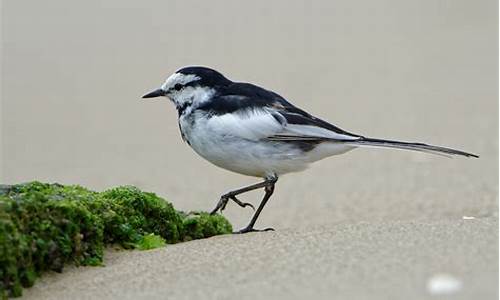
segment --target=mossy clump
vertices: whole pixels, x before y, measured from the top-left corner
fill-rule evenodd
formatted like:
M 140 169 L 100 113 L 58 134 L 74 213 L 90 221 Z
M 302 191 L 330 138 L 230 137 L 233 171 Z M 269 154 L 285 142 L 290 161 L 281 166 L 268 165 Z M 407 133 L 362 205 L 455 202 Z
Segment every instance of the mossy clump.
M 35 182 L 13 185 L 0 185 L 0 297 L 20 296 L 24 287 L 32 286 L 36 278 L 43 272 L 49 270 L 61 272 L 65 264 L 70 263 L 78 265 L 98 265 L 102 263 L 104 247 L 110 244 L 118 244 L 125 248 L 134 248 L 145 250 L 163 246 L 167 243 L 174 243 L 229 233 L 233 230 L 231 225 L 223 216 L 204 213 L 187 213 L 176 211 L 170 203 L 152 193 L 143 192 L 134 187 L 128 186 L 118 187 L 99 193 L 74 185 L 68 186 Z
M 220 234 L 220 232 L 232 232 L 232 227 L 228 220 L 221 215 L 211 215 L 205 212 L 192 212 L 188 214 L 182 213 L 181 214 L 183 217 L 184 239 L 185 241 L 191 240 L 214 236 Z

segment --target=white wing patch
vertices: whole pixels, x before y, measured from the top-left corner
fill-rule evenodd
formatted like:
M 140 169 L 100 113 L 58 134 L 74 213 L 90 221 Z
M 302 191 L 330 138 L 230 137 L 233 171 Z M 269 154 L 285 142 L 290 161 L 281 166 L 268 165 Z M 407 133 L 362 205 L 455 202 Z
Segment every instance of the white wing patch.
M 279 133 L 283 131 L 283 125 L 274 118 L 271 113 L 261 109 L 250 109 L 241 113 L 233 113 L 210 117 L 207 126 L 213 130 L 223 135 L 238 137 L 251 140 L 259 140 Z
M 344 140 L 355 140 L 360 138 L 355 136 L 341 134 L 321 127 L 310 125 L 291 124 L 287 123 L 285 118 L 280 114 L 277 119 L 275 114 L 279 114 L 279 111 L 263 108 L 258 109 L 249 109 L 243 112 L 237 113 L 226 114 L 218 116 L 214 116 L 208 120 L 208 127 L 220 134 L 242 138 L 250 140 L 258 140 L 272 137 L 277 135 L 286 137 L 286 139 L 292 141 L 295 137 L 298 140 L 305 138 L 320 138 Z

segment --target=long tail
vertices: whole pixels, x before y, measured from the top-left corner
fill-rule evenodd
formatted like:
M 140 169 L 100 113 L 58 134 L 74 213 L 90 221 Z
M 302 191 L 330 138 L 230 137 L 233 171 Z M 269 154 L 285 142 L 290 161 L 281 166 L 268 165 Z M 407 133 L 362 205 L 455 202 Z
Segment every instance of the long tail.
M 345 141 L 345 143 L 355 146 L 360 146 L 394 148 L 399 149 L 419 151 L 437 155 L 443 155 L 447 156 L 452 155 L 459 155 L 461 156 L 478 158 L 479 156 L 474 154 L 454 149 L 437 146 L 430 145 L 422 143 L 405 142 L 389 140 L 369 138 L 363 138 L 356 140 Z

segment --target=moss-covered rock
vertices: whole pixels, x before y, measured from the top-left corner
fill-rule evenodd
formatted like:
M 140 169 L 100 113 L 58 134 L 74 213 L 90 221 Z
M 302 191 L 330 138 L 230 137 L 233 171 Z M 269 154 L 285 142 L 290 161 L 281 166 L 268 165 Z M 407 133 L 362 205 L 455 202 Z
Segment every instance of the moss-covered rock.
M 49 184 L 37 182 L 15 185 L 0 185 L 0 297 L 15 296 L 21 295 L 23 287 L 32 286 L 35 280 L 43 271 L 50 270 L 61 272 L 65 264 L 72 263 L 79 265 L 98 265 L 102 263 L 104 246 L 108 244 L 118 244 L 125 248 L 135 248 L 145 250 L 163 246 L 167 243 L 174 243 L 229 233 L 233 230 L 230 224 L 224 217 L 218 215 L 212 216 L 204 212 L 188 213 L 176 211 L 171 204 L 153 193 L 143 192 L 134 187 L 128 186 L 115 188 L 99 193 L 77 186 L 65 186 L 58 184 Z

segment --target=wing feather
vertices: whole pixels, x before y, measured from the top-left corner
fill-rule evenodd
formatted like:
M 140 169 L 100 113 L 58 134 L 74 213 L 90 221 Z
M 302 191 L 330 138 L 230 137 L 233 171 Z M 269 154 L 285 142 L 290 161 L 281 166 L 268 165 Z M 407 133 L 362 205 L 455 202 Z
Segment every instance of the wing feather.
M 309 121 L 303 116 L 300 122 L 291 123 L 296 119 L 290 118 L 288 113 L 282 111 L 270 108 L 248 108 L 250 109 L 240 110 L 230 113 L 219 115 L 213 115 L 208 121 L 209 128 L 227 136 L 232 136 L 252 140 L 259 140 L 264 139 L 286 141 L 311 141 L 315 142 L 327 140 L 351 141 L 359 139 L 360 137 L 342 132 L 341 133 L 317 126 L 317 121 L 313 119 Z
M 272 114 L 262 109 L 245 109 L 247 110 L 212 116 L 207 122 L 208 128 L 221 134 L 230 137 L 235 137 L 257 141 L 279 133 L 283 131 L 283 125 L 274 118 Z
M 359 139 L 361 136 L 353 134 L 309 114 L 303 110 L 293 105 L 274 92 L 246 83 L 233 83 L 215 97 L 213 101 L 207 103 L 197 108 L 211 115 L 209 124 L 213 130 L 218 130 L 225 134 L 252 140 L 266 139 L 288 141 L 316 141 L 329 140 L 350 141 Z

